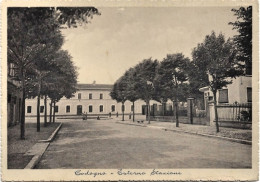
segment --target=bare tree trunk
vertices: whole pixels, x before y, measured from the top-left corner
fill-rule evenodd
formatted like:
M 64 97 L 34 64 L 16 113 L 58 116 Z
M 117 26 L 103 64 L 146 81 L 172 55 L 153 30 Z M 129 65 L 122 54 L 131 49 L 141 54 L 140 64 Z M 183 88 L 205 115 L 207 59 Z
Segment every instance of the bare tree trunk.
M 38 94 L 37 99 L 37 132 L 40 132 L 40 97 Z
M 178 112 L 178 104 L 177 100 L 175 100 L 175 104 L 176 116 L 176 127 L 179 127 L 179 123 Z
M 216 91 L 213 91 L 214 101 L 214 106 L 215 116 L 216 128 L 216 132 L 219 132 L 218 116 L 217 108 L 216 99 Z
M 147 104 L 147 119 L 148 117 L 147 121 L 148 119 L 148 124 L 150 124 L 150 101 L 147 101 L 146 106 Z
M 134 103 L 136 102 L 132 102 L 133 104 L 133 123 L 135 120 L 135 107 Z
M 25 138 L 25 74 L 23 69 L 21 70 L 22 76 L 22 80 L 21 78 L 22 85 L 21 83 L 22 89 L 22 104 L 21 102 L 22 106 L 21 117 L 20 132 L 20 139 L 24 140 Z
M 39 80 L 38 90 L 37 103 L 37 132 L 40 132 L 40 100 L 41 86 L 41 81 Z
M 166 104 L 163 100 L 162 107 L 162 115 L 165 116 L 165 108 Z
M 48 126 L 47 125 L 47 95 L 45 95 L 44 102 L 44 127 Z
M 52 105 L 53 101 L 51 99 L 50 108 L 49 119 L 49 123 L 53 122 L 52 121 Z
M 124 106 L 124 102 L 122 102 L 122 121 L 124 121 L 124 113 L 125 107 Z
M 56 101 L 54 101 L 53 110 L 53 123 L 55 123 L 55 111 Z

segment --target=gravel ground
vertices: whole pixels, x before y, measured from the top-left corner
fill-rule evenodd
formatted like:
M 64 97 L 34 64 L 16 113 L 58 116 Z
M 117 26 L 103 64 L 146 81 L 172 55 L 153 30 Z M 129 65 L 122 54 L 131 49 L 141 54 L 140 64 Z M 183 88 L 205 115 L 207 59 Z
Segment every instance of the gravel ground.
M 8 128 L 8 168 L 11 169 L 21 169 L 25 167 L 31 159 L 34 156 L 24 156 L 23 154 L 26 152 L 35 144 L 40 140 L 48 139 L 54 130 L 58 127 L 59 123 L 53 123 L 45 127 L 41 123 L 41 131 L 39 132 L 36 131 L 36 123 L 26 123 L 25 128 L 25 140 L 21 140 L 20 137 L 20 125 L 13 126 Z

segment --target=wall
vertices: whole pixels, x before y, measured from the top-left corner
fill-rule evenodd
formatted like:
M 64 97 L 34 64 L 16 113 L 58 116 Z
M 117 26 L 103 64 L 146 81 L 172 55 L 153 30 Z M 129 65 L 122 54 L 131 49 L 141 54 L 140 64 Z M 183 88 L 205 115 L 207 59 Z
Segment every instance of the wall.
M 228 89 L 228 104 L 234 104 L 235 102 L 242 103 L 247 103 L 247 87 L 251 87 L 252 89 L 252 77 L 250 76 L 241 76 L 234 79 L 230 79 L 228 80 L 232 80 L 232 84 L 227 85 L 227 87 L 223 87 L 223 89 Z M 212 92 L 210 90 L 209 95 L 212 96 L 213 96 Z M 217 93 L 217 100 L 218 102 L 219 94 L 219 93 Z
M 21 105 L 22 99 L 22 94 L 18 87 L 20 86 L 20 83 L 14 80 L 10 80 L 8 77 L 7 92 L 8 90 L 7 112 L 7 117 L 8 126 L 14 125 L 20 122 L 21 117 L 21 113 L 22 103 Z

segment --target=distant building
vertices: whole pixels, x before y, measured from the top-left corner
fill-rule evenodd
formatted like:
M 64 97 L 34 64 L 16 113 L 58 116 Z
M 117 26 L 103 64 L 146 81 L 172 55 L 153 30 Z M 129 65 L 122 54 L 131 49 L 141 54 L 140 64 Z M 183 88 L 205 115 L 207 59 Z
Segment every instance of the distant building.
M 114 100 L 109 95 L 113 85 L 105 84 L 96 84 L 94 81 L 93 84 L 78 84 L 77 91 L 72 98 L 68 99 L 64 97 L 57 103 L 55 108 L 56 116 L 63 116 L 82 115 L 82 113 L 86 113 L 90 115 L 107 115 L 110 113 L 113 115 L 117 114 L 122 114 L 122 103 L 118 103 Z M 26 99 L 26 116 L 36 116 L 37 108 L 36 110 L 37 103 L 37 99 Z M 146 106 L 144 101 L 139 100 L 135 102 L 135 114 L 141 114 L 146 115 Z M 133 113 L 133 109 L 132 102 L 126 100 L 124 108 L 125 114 Z M 157 106 L 161 104 L 155 101 L 151 101 L 151 110 L 154 112 L 159 111 L 161 107 Z M 43 116 L 44 112 L 44 103 L 42 98 L 41 101 L 40 108 L 40 112 Z M 47 107 L 49 107 L 50 100 L 48 98 Z M 49 114 L 49 108 L 47 108 L 47 114 Z
M 15 67 L 13 63 L 8 63 L 8 67 L 7 84 L 7 118 L 8 126 L 14 125 L 20 122 L 21 116 L 22 100 L 21 83 L 15 79 Z

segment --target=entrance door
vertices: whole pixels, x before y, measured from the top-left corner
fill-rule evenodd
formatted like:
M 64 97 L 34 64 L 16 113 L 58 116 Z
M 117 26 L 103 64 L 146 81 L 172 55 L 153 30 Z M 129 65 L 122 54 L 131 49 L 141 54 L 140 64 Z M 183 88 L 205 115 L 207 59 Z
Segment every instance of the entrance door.
M 78 105 L 77 108 L 77 115 L 81 115 L 82 113 L 82 105 Z

